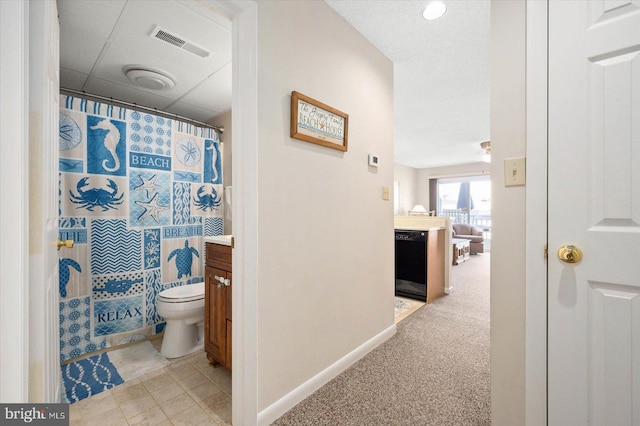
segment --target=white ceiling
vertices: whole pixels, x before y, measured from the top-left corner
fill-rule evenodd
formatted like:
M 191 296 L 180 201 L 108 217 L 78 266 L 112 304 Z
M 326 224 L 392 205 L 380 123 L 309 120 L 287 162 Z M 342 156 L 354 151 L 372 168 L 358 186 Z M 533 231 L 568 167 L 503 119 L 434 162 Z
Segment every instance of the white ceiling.
M 136 1 L 119 0 L 100 1 L 57 0 L 60 23 L 60 37 L 61 87 L 109 97 L 149 107 L 201 121 L 205 121 L 231 108 L 231 22 L 200 2 L 188 0 Z M 123 72 L 123 68 L 130 65 L 141 65 L 163 71 L 174 77 L 177 86 L 165 91 L 156 91 L 137 86 L 128 79 Z M 186 40 L 215 53 L 205 59 L 149 36 L 156 24 Z
M 428 1 L 376 0 L 324 0 L 394 63 L 394 162 L 418 168 L 422 168 L 479 162 L 483 153 L 479 143 L 490 139 L 489 43 L 490 31 L 490 0 L 444 0 L 448 10 L 443 17 L 435 21 L 427 21 L 422 18 L 422 12 Z
M 121 0 L 101 1 L 57 0 L 61 27 L 61 86 L 139 104 L 204 122 L 231 108 L 231 22 L 199 0 L 169 0 L 151 1 Z M 421 14 L 428 0 L 324 0 L 394 62 L 394 162 L 420 168 L 480 162 L 483 152 L 479 144 L 489 139 L 489 62 L 490 0 L 445 0 L 449 11 L 437 21 L 425 21 Z M 160 69 L 172 75 L 178 84 L 168 91 L 156 91 L 135 86 L 122 72 L 123 67 L 134 64 Z M 204 59 L 148 36 L 155 24 L 215 53 L 210 58 Z

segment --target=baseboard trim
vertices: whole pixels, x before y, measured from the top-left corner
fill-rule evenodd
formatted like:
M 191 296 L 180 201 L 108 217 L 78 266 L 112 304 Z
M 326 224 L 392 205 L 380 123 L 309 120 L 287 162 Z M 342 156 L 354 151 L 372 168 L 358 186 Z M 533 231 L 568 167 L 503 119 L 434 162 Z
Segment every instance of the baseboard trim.
M 391 337 L 396 333 L 396 325 L 394 324 L 381 332 L 340 359 L 269 406 L 258 413 L 257 425 L 266 426 L 270 424 L 331 380 L 372 350 Z

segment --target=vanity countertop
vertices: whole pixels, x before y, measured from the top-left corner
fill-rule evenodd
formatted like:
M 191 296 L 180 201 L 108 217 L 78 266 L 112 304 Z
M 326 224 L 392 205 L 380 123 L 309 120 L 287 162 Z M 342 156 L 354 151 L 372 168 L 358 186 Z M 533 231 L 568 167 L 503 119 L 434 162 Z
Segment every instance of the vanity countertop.
M 220 236 L 216 236 L 204 237 L 204 241 L 207 243 L 211 243 L 229 246 L 231 246 L 231 240 L 232 236 L 230 235 L 218 235 Z

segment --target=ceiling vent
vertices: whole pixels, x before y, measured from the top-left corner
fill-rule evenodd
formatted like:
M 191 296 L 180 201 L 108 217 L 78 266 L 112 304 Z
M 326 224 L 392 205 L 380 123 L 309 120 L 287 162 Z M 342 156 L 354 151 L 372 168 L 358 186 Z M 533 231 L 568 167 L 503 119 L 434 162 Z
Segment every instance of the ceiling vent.
M 150 37 L 163 41 L 205 59 L 213 53 L 189 41 L 184 38 L 169 31 L 157 25 L 155 25 L 151 32 Z

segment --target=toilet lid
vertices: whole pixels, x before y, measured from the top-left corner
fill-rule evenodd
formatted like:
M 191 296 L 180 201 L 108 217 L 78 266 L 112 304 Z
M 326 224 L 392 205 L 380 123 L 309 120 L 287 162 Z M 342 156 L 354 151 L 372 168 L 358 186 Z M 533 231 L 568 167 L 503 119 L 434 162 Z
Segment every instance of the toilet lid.
M 158 298 L 170 302 L 185 302 L 197 300 L 204 298 L 204 281 L 196 284 L 185 285 L 174 287 L 163 291 L 159 293 Z

